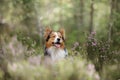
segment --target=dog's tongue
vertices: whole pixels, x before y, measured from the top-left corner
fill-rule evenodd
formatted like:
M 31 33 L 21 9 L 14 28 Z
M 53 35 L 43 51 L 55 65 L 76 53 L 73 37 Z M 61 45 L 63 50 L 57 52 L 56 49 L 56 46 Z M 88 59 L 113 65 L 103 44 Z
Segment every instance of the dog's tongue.
M 55 44 L 55 47 L 60 48 L 60 44 Z

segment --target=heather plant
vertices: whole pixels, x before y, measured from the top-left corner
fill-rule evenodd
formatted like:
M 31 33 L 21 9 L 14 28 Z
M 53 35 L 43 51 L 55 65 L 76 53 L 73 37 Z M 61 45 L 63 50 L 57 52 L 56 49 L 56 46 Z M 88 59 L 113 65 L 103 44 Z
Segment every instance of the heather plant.
M 101 80 L 119 80 L 120 78 L 120 21 L 120 0 L 0 0 L 0 80 Z M 49 60 L 46 62 L 43 61 L 44 56 L 44 45 L 43 34 L 45 26 L 49 26 L 56 30 L 64 26 L 66 33 L 66 38 L 65 45 L 68 50 L 69 54 L 67 58 L 50 66 L 49 65 L 45 65 L 42 63 L 49 63 L 51 64 Z M 88 33 L 86 32 L 92 33 L 86 38 L 84 34 Z M 90 32 L 95 31 L 97 32 Z M 100 75 L 99 77 L 98 72 Z
M 112 79 L 110 80 L 118 78 L 119 74 L 119 71 L 117 71 L 119 64 L 120 58 L 119 60 L 120 55 L 119 57 L 119 51 L 114 48 L 113 49 L 112 43 L 111 43 L 107 41 L 99 40 L 95 37 L 96 33 L 94 32 L 93 32 L 89 35 L 87 43 L 87 56 L 88 60 L 91 60 L 95 65 L 96 70 L 98 71 L 103 79 Z M 110 72 L 113 71 L 112 69 L 116 70 L 116 74 L 114 74 L 115 77 L 110 77 L 109 75 L 113 76 L 113 74 Z M 114 66 L 117 68 L 112 67 Z M 110 67 L 111 65 L 111 69 Z M 106 74 L 106 78 L 105 76 Z
M 110 51 L 110 43 L 109 43 L 106 41 L 101 41 L 96 39 L 95 36 L 95 34 L 97 33 L 93 32 L 89 35 L 87 43 L 87 50 L 88 56 L 87 54 L 88 59 L 90 59 L 96 66 L 96 70 L 101 71 L 101 70 L 103 66 L 103 64 L 105 64 L 109 62 L 110 59 L 111 61 L 111 57 L 112 53 Z
M 73 56 L 69 57 L 65 60 L 63 60 L 54 64 L 50 65 L 47 65 L 41 64 L 45 62 L 43 62 L 42 55 L 37 54 L 35 55 L 30 55 L 26 57 L 27 56 L 23 54 L 26 54 L 29 50 L 28 51 L 27 46 L 28 44 L 23 45 L 25 44 L 21 43 L 23 42 L 18 40 L 17 36 L 13 36 L 7 44 L 5 42 L 1 42 L 4 44 L 2 44 L 4 48 L 3 50 L 4 54 L 3 55 L 4 57 L 2 61 L 2 65 L 0 71 L 0 79 L 3 80 L 79 80 L 83 79 L 88 80 L 100 80 L 100 78 L 98 74 L 95 69 L 94 64 L 88 62 L 84 59 L 79 56 L 77 57 Z M 1 57 L 0 55 L 0 59 L 2 59 Z M 25 56 L 26 58 L 26 59 L 24 58 Z M 49 62 L 48 60 L 47 62 Z M 7 62 L 4 62 L 5 61 Z
M 86 48 L 85 44 L 81 45 L 83 44 L 80 44 L 80 42 L 74 42 L 74 45 L 73 43 L 71 50 L 70 48 L 70 53 L 68 53 L 72 56 L 79 56 L 83 58 L 86 58 L 87 54 Z
M 39 80 L 37 79 L 42 80 L 100 80 L 100 78 L 97 72 L 96 72 L 93 64 L 89 62 L 87 62 L 79 57 L 71 57 L 73 58 L 69 58 L 65 60 L 58 62 L 55 64 L 47 66 L 45 65 L 40 64 L 35 65 L 34 63 L 34 65 L 30 63 L 27 61 L 16 62 L 10 63 L 8 65 L 8 71 L 11 76 L 11 79 L 14 80 L 19 80 L 17 79 L 26 80 Z M 40 59 L 36 59 L 36 61 L 38 60 Z

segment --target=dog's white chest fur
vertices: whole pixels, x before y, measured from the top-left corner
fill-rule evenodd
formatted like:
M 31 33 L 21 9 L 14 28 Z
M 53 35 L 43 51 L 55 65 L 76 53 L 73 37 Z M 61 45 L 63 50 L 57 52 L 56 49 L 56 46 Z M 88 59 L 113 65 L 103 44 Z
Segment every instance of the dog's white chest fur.
M 49 48 L 48 47 L 47 52 L 50 56 L 52 60 L 57 60 L 65 58 L 68 54 L 67 51 L 64 50 L 64 49 L 53 47 L 55 46 L 53 46 Z

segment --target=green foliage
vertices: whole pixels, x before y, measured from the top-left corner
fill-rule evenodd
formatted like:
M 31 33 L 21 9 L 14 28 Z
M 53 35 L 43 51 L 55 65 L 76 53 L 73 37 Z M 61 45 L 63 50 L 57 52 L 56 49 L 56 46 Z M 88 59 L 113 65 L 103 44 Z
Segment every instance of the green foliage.
M 28 46 L 28 50 L 30 48 L 35 48 L 40 46 L 40 38 L 38 34 L 25 34 L 24 32 L 24 34 L 20 32 L 20 33 L 17 34 L 17 38 L 19 42 L 20 40 L 23 44 Z
M 105 73 L 104 75 L 103 72 L 102 73 L 104 67 L 107 65 L 112 65 L 116 67 L 115 70 L 120 69 L 116 66 L 120 66 L 118 65 L 115 66 L 115 64 L 119 64 L 119 60 L 120 60 L 118 57 L 120 57 L 120 55 L 117 55 L 120 53 L 118 51 L 114 51 L 114 48 L 113 50 L 111 45 L 113 45 L 107 41 L 101 41 L 96 39 L 95 36 L 95 32 L 92 32 L 90 36 L 88 37 L 87 46 L 87 50 L 88 56 L 87 54 L 88 59 L 92 61 L 95 65 L 97 72 L 98 70 L 102 77 L 103 75 L 104 77 Z M 104 71 L 109 73 L 110 73 L 112 69 L 108 70 L 105 69 Z M 115 75 L 119 75 L 117 72 Z M 112 80 L 112 78 L 108 78 L 106 79 L 111 79 Z M 115 78 L 114 76 L 113 79 Z M 106 74 L 107 75 L 109 74 Z
M 97 73 L 95 72 L 94 65 L 90 63 L 86 63 L 83 59 L 77 58 L 70 58 L 72 59 L 63 60 L 65 61 L 57 62 L 56 64 L 49 66 L 39 65 L 41 66 L 37 65 L 32 65 L 29 63 L 25 61 L 23 62 L 15 62 L 11 64 L 8 64 L 8 69 L 10 76 L 11 74 L 11 79 L 14 80 L 18 79 L 25 80 L 38 80 L 36 79 L 45 80 L 79 80 L 83 79 L 88 80 L 94 80 L 99 79 L 99 77 Z
M 110 44 L 109 43 L 104 41 L 103 43 L 103 41 L 99 41 L 95 39 L 95 32 L 92 32 L 90 36 L 89 35 L 87 45 L 87 49 L 88 57 L 87 55 L 88 59 L 92 60 L 92 61 L 96 66 L 96 68 L 99 72 L 101 68 L 102 70 L 103 64 L 104 64 L 108 63 L 111 59 L 112 54 L 111 56 L 112 53 L 110 51 Z
M 3 80 L 3 76 L 4 74 L 2 70 L 0 68 L 0 80 Z
M 100 74 L 101 79 L 106 80 L 114 80 L 119 78 L 120 51 L 119 49 L 120 41 L 120 12 L 119 14 L 120 5 L 119 7 L 120 1 L 118 0 L 110 0 L 115 1 L 113 10 L 111 10 L 112 2 L 111 5 L 109 0 L 1 0 L 0 3 L 0 80 L 8 79 L 9 80 L 40 80 L 38 79 L 45 80 L 96 80 L 95 75 L 98 73 L 94 70 L 96 69 Z M 58 30 L 59 28 L 64 27 L 66 31 L 66 48 L 68 48 L 69 54 L 68 59 L 57 63 L 51 66 L 47 66 L 39 63 L 38 59 L 32 59 L 33 64 L 29 63 L 29 58 L 35 56 L 39 57 L 39 55 L 43 55 L 44 45 L 43 35 L 45 26 L 51 26 L 54 30 Z M 90 21 L 92 21 L 90 18 L 91 7 L 92 1 L 93 1 L 93 28 L 96 33 L 88 34 L 90 35 L 87 39 L 85 34 L 87 34 L 91 24 Z M 108 24 L 112 21 L 112 29 L 111 42 L 108 42 Z M 111 13 L 112 12 L 113 19 L 109 20 Z M 38 62 L 39 65 L 32 65 Z M 90 71 L 93 71 L 93 75 L 91 75 Z M 88 63 L 91 61 L 93 63 Z M 93 68 L 95 64 L 95 69 Z M 88 69 L 90 66 L 90 70 Z
M 33 51 L 29 54 L 25 54 L 27 58 L 28 57 L 32 55 L 42 54 L 43 52 L 42 48 L 44 47 L 39 47 L 43 45 L 39 43 L 42 41 L 41 40 L 39 35 L 37 34 L 25 34 L 24 32 L 24 34 L 20 32 L 18 32 L 17 35 L 17 40 L 21 42 L 21 43 L 27 47 L 27 51 L 31 51 L 31 50 Z
M 120 44 L 120 13 L 115 13 L 115 15 L 113 15 L 117 18 L 115 19 L 114 20 L 113 31 L 112 35 L 113 33 L 112 41 L 113 39 L 113 45 L 119 46 Z
M 110 66 L 112 65 L 108 65 L 104 67 L 103 71 L 106 71 L 101 75 L 103 75 L 103 79 L 106 80 L 107 79 L 111 80 L 115 80 L 119 79 L 120 74 L 119 67 L 119 66 L 114 65 Z M 105 75 L 108 75 L 106 78 Z

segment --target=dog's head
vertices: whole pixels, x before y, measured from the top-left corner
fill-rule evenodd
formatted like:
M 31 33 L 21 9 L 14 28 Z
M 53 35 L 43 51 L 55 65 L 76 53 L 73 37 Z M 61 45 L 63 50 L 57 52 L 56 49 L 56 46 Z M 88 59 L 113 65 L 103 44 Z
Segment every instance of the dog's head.
M 46 47 L 47 48 L 48 48 L 52 46 L 55 46 L 57 48 L 64 48 L 65 34 L 65 30 L 63 29 L 58 30 L 60 31 L 54 31 L 50 28 L 46 28 L 45 31 L 44 37 L 46 41 L 46 45 L 45 43 Z

